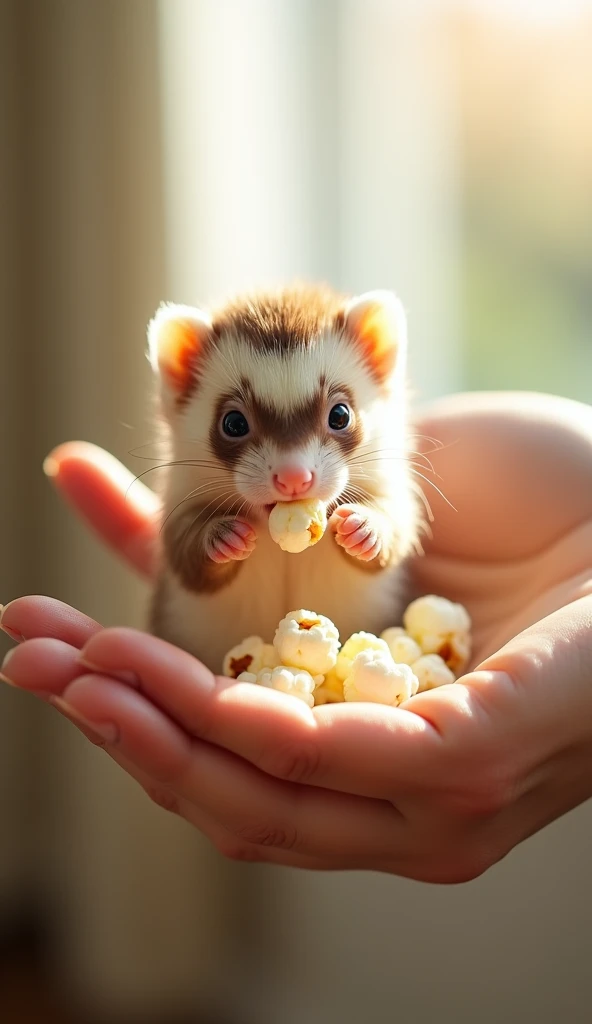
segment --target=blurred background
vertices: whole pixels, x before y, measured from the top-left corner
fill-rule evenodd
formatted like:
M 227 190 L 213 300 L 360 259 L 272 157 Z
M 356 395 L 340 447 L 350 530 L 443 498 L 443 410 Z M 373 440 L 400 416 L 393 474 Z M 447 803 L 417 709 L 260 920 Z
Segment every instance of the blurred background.
M 326 280 L 349 291 L 393 286 L 409 310 L 412 378 L 419 401 L 462 389 L 536 389 L 592 400 L 592 0 L 0 0 L 0 244 L 2 501 L 0 505 L 1 600 L 40 591 L 74 604 L 106 624 L 143 625 L 146 590 L 87 534 L 52 492 L 40 469 L 45 454 L 58 442 L 79 437 L 109 448 L 137 474 L 147 467 L 139 449 L 153 440 L 144 327 L 161 299 L 207 304 L 235 290 L 300 277 Z M 0 1017 L 1 1021 L 238 1024 L 403 1022 L 589 1022 L 592 816 L 586 805 L 529 841 L 480 880 L 445 889 L 372 874 L 319 875 L 225 862 L 195 833 L 157 808 L 52 710 L 5 686 L 0 693 Z

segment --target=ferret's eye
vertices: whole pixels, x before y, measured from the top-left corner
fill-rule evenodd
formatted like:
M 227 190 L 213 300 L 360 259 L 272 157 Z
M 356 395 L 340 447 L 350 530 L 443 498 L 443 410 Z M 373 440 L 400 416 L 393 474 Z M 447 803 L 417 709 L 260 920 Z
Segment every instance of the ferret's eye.
M 222 421 L 222 430 L 228 437 L 237 438 L 243 437 L 249 433 L 249 425 L 245 416 L 236 409 L 225 414 Z
M 331 429 L 339 431 L 344 429 L 349 425 L 351 418 L 351 412 L 347 405 L 340 403 L 331 408 L 328 419 L 328 424 Z

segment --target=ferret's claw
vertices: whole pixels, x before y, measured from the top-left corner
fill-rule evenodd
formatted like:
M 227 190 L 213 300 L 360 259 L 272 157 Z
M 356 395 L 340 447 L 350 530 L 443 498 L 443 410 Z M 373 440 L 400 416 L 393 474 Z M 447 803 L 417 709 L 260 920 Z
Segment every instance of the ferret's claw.
M 209 558 L 216 563 L 222 564 L 232 561 L 246 559 L 252 552 L 255 546 L 256 534 L 252 526 L 243 519 L 221 519 L 212 525 L 211 533 L 206 542 L 206 552 Z
M 341 505 L 332 516 L 330 523 L 335 535 L 336 543 L 352 556 L 366 562 L 371 560 L 378 556 L 382 549 L 382 541 L 377 524 L 373 520 L 372 513 L 360 506 L 352 505 Z

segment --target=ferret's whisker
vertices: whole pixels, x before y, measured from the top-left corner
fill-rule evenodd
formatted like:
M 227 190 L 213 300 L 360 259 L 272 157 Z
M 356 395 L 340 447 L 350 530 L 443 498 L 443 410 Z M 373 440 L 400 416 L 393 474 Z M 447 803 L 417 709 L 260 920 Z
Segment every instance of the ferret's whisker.
M 150 473 L 158 470 L 182 466 L 195 468 L 216 469 L 221 470 L 220 464 L 213 461 L 207 461 L 199 462 L 196 460 L 171 460 L 152 467 L 135 476 L 125 491 L 126 499 L 131 488 L 135 483 L 140 481 Z
M 195 497 L 199 496 L 201 497 L 215 490 L 219 490 L 219 485 L 216 483 L 208 485 L 203 485 L 203 488 L 198 488 L 191 492 L 178 502 L 163 520 L 160 528 L 160 532 L 163 531 L 169 519 L 181 505 L 191 500 Z
M 194 491 L 190 492 L 177 502 L 171 510 L 167 514 L 163 520 L 160 527 L 161 533 L 169 519 L 181 505 L 199 495 L 207 494 L 214 490 L 219 489 L 219 485 L 217 483 L 203 484 L 202 487 Z
M 408 434 L 407 437 L 411 440 L 424 440 L 430 442 L 435 446 L 433 450 L 436 451 L 442 450 L 459 442 L 455 441 L 445 443 L 439 439 L 432 437 L 432 436 L 414 432 Z
M 412 460 L 404 459 L 399 460 L 388 456 L 379 456 L 381 457 L 358 460 L 349 464 L 357 468 L 358 467 L 384 461 L 400 461 L 410 467 L 420 468 L 427 471 L 427 468 L 422 463 L 418 463 Z M 442 479 L 441 475 L 435 472 L 432 466 L 432 470 L 437 478 Z
M 409 457 L 412 456 L 423 459 L 427 463 L 427 467 L 430 471 L 435 472 L 433 465 L 429 459 L 422 453 L 417 452 L 406 449 L 384 448 L 377 448 L 369 451 L 362 451 L 347 461 L 349 465 L 353 465 L 373 455 L 394 459 L 398 458 L 402 461 L 409 461 Z
M 205 521 L 208 522 L 215 517 L 219 510 L 225 503 L 226 501 L 231 500 L 232 496 L 237 492 L 233 490 L 227 490 L 224 494 L 215 496 L 208 504 L 199 511 L 202 516 L 216 501 L 219 496 L 221 498 L 212 512 L 210 512 Z
M 136 458 L 141 458 L 150 459 L 150 456 L 143 456 L 136 454 L 148 447 L 163 447 L 167 450 L 170 450 L 171 440 L 167 438 L 156 438 L 143 444 L 127 450 L 127 454 Z M 200 446 L 209 448 L 209 441 L 202 438 L 184 437 L 182 443 L 185 445 Z M 156 459 L 162 457 L 157 455 Z
M 199 508 L 196 513 L 196 514 L 189 524 L 183 536 L 181 543 L 184 550 L 189 541 L 190 532 L 195 524 L 216 499 L 215 497 L 205 508 Z M 204 525 L 206 525 L 215 515 L 220 507 L 237 492 L 233 490 L 229 490 L 224 494 L 216 508 L 205 520 Z
M 376 451 L 397 451 L 404 455 L 414 455 L 420 458 L 425 458 L 434 451 L 440 450 L 443 446 L 431 449 L 429 452 L 424 452 L 411 448 L 407 442 L 397 447 L 391 446 L 382 447 L 373 449 Z M 372 439 L 359 445 L 356 450 L 356 453 L 367 454 L 371 446 L 377 439 Z
M 356 499 L 365 504 L 375 508 L 379 507 L 374 496 L 364 489 L 350 482 L 343 493 L 344 496 L 349 496 L 355 504 Z
M 453 511 L 458 511 L 455 507 L 444 494 L 441 489 L 437 487 L 435 483 L 424 476 L 419 470 L 412 468 L 411 471 L 414 474 L 418 476 L 428 484 L 433 487 L 436 491 L 449 506 Z
M 410 481 L 410 488 L 419 496 L 423 503 L 429 520 L 429 522 L 434 522 L 435 517 L 434 516 L 428 499 L 420 485 L 415 481 Z M 431 530 L 429 534 L 431 537 Z

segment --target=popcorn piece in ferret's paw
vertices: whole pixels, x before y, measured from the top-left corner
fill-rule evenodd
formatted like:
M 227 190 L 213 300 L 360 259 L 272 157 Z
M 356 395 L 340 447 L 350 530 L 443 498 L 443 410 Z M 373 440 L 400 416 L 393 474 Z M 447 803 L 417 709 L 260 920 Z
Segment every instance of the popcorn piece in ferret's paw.
M 424 654 L 439 654 L 453 672 L 457 675 L 463 671 L 469 659 L 471 646 L 470 638 L 471 620 L 466 610 L 462 605 L 434 595 L 427 595 L 412 602 L 405 611 L 403 621 L 406 630 L 419 644 Z
M 420 692 L 455 682 L 455 675 L 438 654 L 427 654 L 422 656 L 410 666 L 416 676 L 419 682 L 418 692 Z
M 422 651 L 418 643 L 401 627 L 390 627 L 381 633 L 381 638 L 386 642 L 388 647 L 395 662 L 411 665 L 422 655 Z
M 302 668 L 314 675 L 324 675 L 335 666 L 339 647 L 339 633 L 332 621 L 326 617 L 304 609 L 300 609 L 289 613 L 280 621 L 274 637 L 274 645 L 282 664 Z
M 417 692 L 418 680 L 410 666 L 403 664 L 396 664 L 388 651 L 386 655 L 382 651 L 369 649 L 361 652 L 353 660 L 350 673 L 344 682 L 344 696 L 346 701 L 363 701 L 396 706 L 407 700 Z
M 279 660 L 273 645 L 264 643 L 260 636 L 249 636 L 240 643 L 234 646 L 224 657 L 222 668 L 222 674 L 227 677 L 237 679 L 240 674 L 246 672 L 257 673 L 262 667 L 273 667 Z
M 333 703 L 344 702 L 343 685 L 343 681 L 338 677 L 335 667 L 326 674 L 322 683 L 315 689 L 314 696 L 315 706 Z
M 314 690 L 323 677 L 314 677 L 306 670 L 294 667 L 281 665 L 270 669 L 263 669 L 257 674 L 256 682 L 260 684 L 302 700 L 310 707 L 314 707 Z
M 292 553 L 299 553 L 318 542 L 322 538 L 327 526 L 326 506 L 319 498 L 299 501 L 285 502 L 278 502 L 270 512 L 268 523 L 269 531 L 272 538 L 283 550 Z
M 369 632 L 360 631 L 353 634 L 348 639 L 343 645 L 337 657 L 336 670 L 337 677 L 343 682 L 350 673 L 352 664 L 357 655 L 362 651 L 371 650 L 378 651 L 386 655 L 389 653 L 389 648 L 385 640 L 380 638 Z

